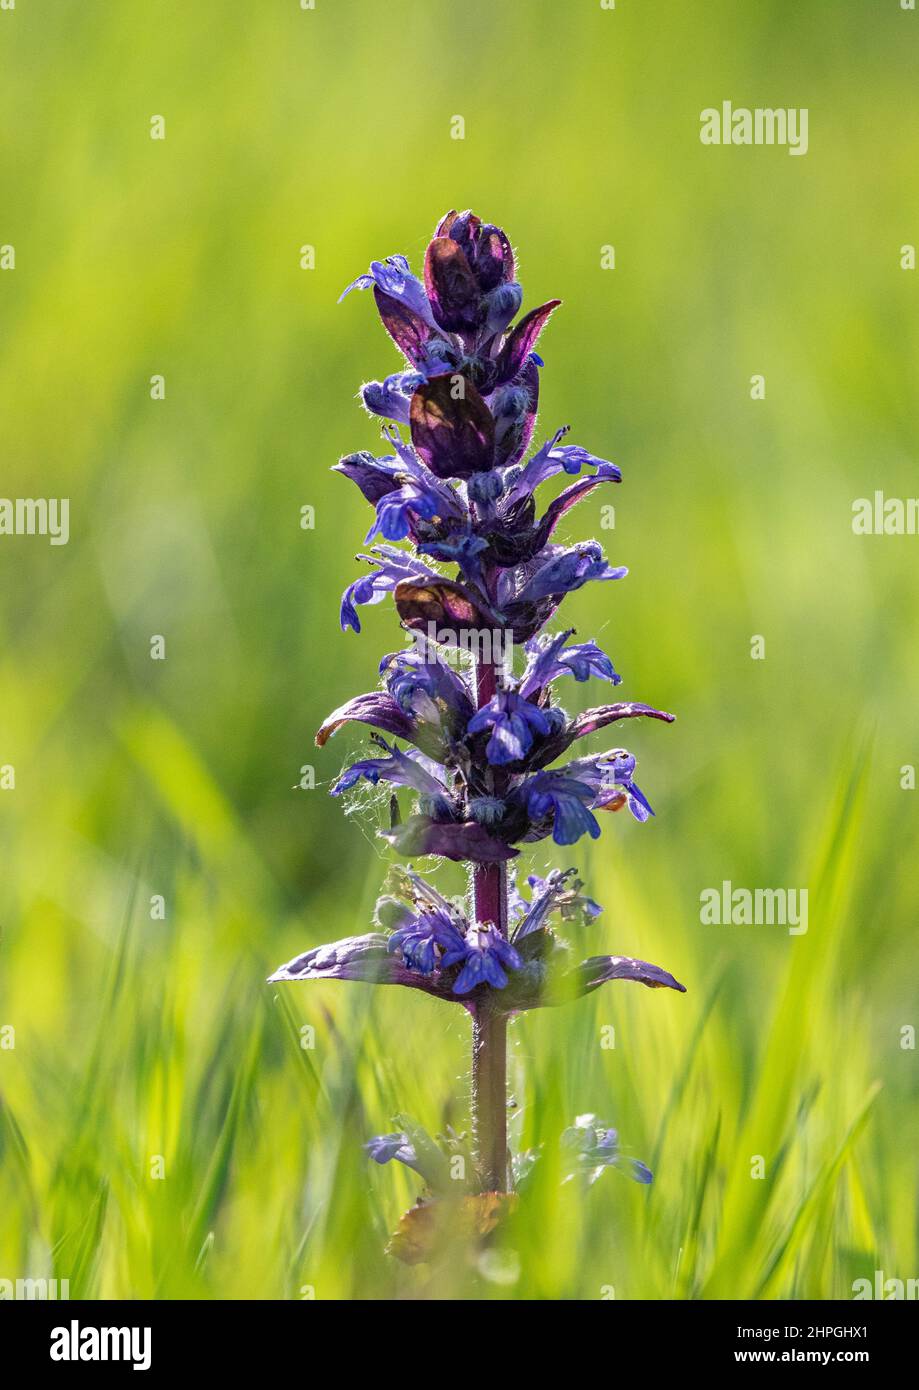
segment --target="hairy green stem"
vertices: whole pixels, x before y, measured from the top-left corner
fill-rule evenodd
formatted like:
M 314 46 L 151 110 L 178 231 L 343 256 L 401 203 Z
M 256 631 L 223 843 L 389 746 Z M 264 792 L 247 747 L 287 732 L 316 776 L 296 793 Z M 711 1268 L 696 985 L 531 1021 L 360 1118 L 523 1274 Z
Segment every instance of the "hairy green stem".
M 480 1002 L 473 1018 L 472 1047 L 472 1126 L 481 1191 L 508 1191 L 507 1102 L 507 1018 Z M 475 864 L 473 872 L 473 901 L 475 920 L 479 925 L 490 924 L 507 936 L 507 871 L 505 863 Z M 491 699 L 497 690 L 497 667 L 493 661 L 477 660 L 475 669 L 477 704 L 480 708 Z

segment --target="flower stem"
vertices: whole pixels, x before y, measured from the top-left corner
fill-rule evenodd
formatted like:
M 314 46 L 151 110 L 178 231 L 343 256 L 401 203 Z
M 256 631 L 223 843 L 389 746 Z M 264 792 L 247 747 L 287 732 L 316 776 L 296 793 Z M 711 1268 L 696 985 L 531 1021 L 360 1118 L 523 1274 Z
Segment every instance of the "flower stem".
M 472 1048 L 472 1125 L 481 1191 L 508 1191 L 506 1016 L 490 1007 L 487 1002 L 478 1002 L 473 1019 Z M 507 869 L 504 863 L 475 864 L 473 871 L 474 918 L 478 924 L 491 923 L 502 935 L 507 936 Z M 493 697 L 497 688 L 497 668 L 494 662 L 478 659 L 475 668 L 477 704 L 480 708 Z
M 473 1018 L 472 1061 L 472 1102 L 473 1130 L 481 1191 L 508 1191 L 508 1171 L 506 1108 L 506 1040 L 507 1018 L 481 1006 Z

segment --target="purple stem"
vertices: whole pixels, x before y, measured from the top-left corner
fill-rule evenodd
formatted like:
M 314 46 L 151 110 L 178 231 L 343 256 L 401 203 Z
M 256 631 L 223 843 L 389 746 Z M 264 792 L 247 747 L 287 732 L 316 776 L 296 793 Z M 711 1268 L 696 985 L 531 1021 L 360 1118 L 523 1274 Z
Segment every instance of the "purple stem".
M 473 1019 L 472 1050 L 472 1125 L 481 1191 L 508 1191 L 506 1046 L 507 1022 L 505 1015 L 491 1011 L 487 1003 L 478 1003 Z M 505 937 L 507 933 L 507 871 L 505 863 L 475 864 L 473 871 L 473 898 L 475 918 L 478 924 L 492 923 Z M 497 669 L 494 662 L 478 659 L 475 670 L 478 708 L 489 702 L 497 690 Z

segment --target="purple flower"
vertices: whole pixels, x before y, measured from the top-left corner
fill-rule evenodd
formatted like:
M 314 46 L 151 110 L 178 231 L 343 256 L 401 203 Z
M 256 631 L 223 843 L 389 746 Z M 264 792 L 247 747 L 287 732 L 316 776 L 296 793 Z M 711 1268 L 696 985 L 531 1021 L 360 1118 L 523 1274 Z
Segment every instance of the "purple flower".
M 505 470 L 508 486 L 496 505 L 477 517 L 476 525 L 481 534 L 486 535 L 495 562 L 505 568 L 526 565 L 538 558 L 547 559 L 555 552 L 546 548 L 557 527 L 567 512 L 596 487 L 619 480 L 618 473 L 611 464 L 603 463 L 595 474 L 580 479 L 566 488 L 551 502 L 542 516 L 537 521 L 534 495 L 529 491 L 518 497 L 513 481 L 514 469 Z M 521 587 L 516 578 L 510 586 L 516 592 Z
M 464 959 L 466 952 L 465 937 L 450 916 L 439 910 L 421 915 L 394 933 L 389 939 L 389 951 L 400 950 L 406 965 L 426 975 L 431 974 L 435 968 L 444 969 Z
M 465 940 L 465 961 L 462 971 L 453 985 L 453 992 L 458 995 L 467 994 L 481 984 L 487 984 L 496 989 L 504 989 L 507 983 L 506 969 L 518 970 L 522 964 L 519 952 L 492 926 L 475 926 L 467 932 Z
M 420 1173 L 416 1152 L 403 1132 L 385 1135 L 377 1136 L 368 1141 L 364 1146 L 365 1151 L 374 1162 L 383 1165 L 393 1160 L 398 1161 Z
M 412 919 L 393 933 L 389 940 L 388 950 L 400 953 L 407 967 L 426 976 L 445 971 L 456 965 L 463 966 L 451 986 L 453 994 L 467 994 L 483 982 L 501 990 L 507 985 L 506 969 L 518 969 L 522 963 L 518 951 L 493 927 L 475 927 L 442 910 L 434 910 Z
M 363 778 L 375 785 L 382 779 L 400 785 L 411 786 L 420 792 L 438 799 L 443 799 L 446 791 L 445 783 L 431 771 L 436 765 L 417 751 L 404 755 L 397 747 L 388 745 L 380 736 L 371 736 L 390 756 L 361 760 L 352 764 L 341 775 L 334 785 L 331 794 L 336 796 L 349 789 Z
M 375 287 L 377 292 L 417 317 L 431 328 L 435 327 L 430 305 L 423 285 L 411 272 L 407 259 L 401 255 L 392 255 L 381 261 L 372 262 L 368 272 L 357 277 L 339 296 L 339 303 L 355 289 L 364 289 Z
M 614 685 L 621 683 L 621 678 L 615 671 L 609 657 L 593 642 L 565 645 L 574 630 L 569 629 L 553 637 L 537 636 L 526 644 L 528 662 L 520 686 L 520 694 L 528 698 L 559 676 L 570 674 L 579 682 L 584 682 L 592 676 L 610 681 Z
M 459 565 L 465 575 L 478 583 L 483 582 L 482 552 L 487 550 L 487 542 L 480 537 L 468 534 L 462 535 L 458 534 L 446 540 L 429 542 L 419 545 L 419 550 L 437 560 Z
M 389 493 L 378 501 L 376 508 L 376 518 L 364 539 L 367 544 L 379 533 L 387 540 L 395 542 L 406 538 L 411 533 L 413 521 L 420 518 L 430 520 L 438 515 L 438 501 L 431 491 L 415 483 L 408 483 L 394 492 Z
M 458 214 L 454 209 L 442 218 L 435 231 L 435 239 L 448 238 L 455 242 L 462 252 L 481 292 L 488 292 L 501 284 L 513 281 L 515 272 L 515 259 L 509 240 L 502 229 L 492 224 L 485 224 L 469 210 Z
M 367 544 L 379 533 L 388 541 L 400 541 L 410 536 L 416 542 L 426 537 L 420 523 L 435 520 L 456 526 L 465 524 L 467 512 L 451 487 L 433 477 L 393 431 L 398 457 L 375 458 L 370 454 L 354 455 L 340 461 L 334 470 L 352 478 L 376 509 L 376 518 L 365 538 Z M 403 562 L 408 557 L 395 552 Z
M 463 677 L 440 658 L 436 650 L 423 634 L 416 634 L 413 647 L 386 655 L 380 663 L 380 674 L 385 680 L 389 692 L 402 712 L 413 714 L 430 722 L 447 723 L 450 728 L 465 727 L 473 712 L 472 695 Z
M 484 296 L 485 312 L 485 329 L 488 334 L 497 335 L 505 329 L 520 309 L 523 296 L 522 286 L 517 283 L 505 283 L 494 287 Z
M 634 782 L 635 758 L 625 750 L 619 749 L 601 755 L 581 758 L 568 763 L 556 770 L 559 775 L 577 780 L 592 791 L 594 799 L 592 803 L 596 809 L 616 810 L 628 803 L 637 820 L 644 821 L 653 813 L 649 804 Z
M 564 920 L 594 917 L 599 911 L 597 905 L 581 897 L 579 880 L 570 881 L 574 870 L 551 872 L 545 881 L 532 877 L 533 899 L 529 906 L 520 898 L 512 915 L 520 918 L 509 942 L 488 923 L 480 935 L 467 917 L 415 871 L 410 869 L 395 873 L 397 896 L 387 895 L 378 901 L 374 918 L 379 930 L 310 949 L 280 968 L 270 977 L 272 981 L 337 980 L 408 986 L 443 1000 L 476 1006 L 463 987 L 473 977 L 502 991 L 502 1005 L 507 1013 L 565 1003 L 615 980 L 630 980 L 652 988 L 685 989 L 671 974 L 655 965 L 623 956 L 595 956 L 572 966 L 567 950 L 554 939 L 546 924 L 550 913 L 559 912 Z M 470 972 L 457 990 L 468 964 Z
M 621 481 L 621 472 L 616 466 L 594 455 L 584 448 L 574 445 L 561 445 L 561 441 L 569 431 L 570 427 L 566 426 L 558 430 L 554 436 L 535 453 L 530 461 L 520 472 L 509 492 L 508 501 L 512 502 L 531 494 L 538 485 L 562 470 L 571 475 L 577 475 L 582 467 L 589 466 L 608 470 L 608 476 L 616 481 Z
M 467 726 L 467 732 L 472 735 L 491 728 L 491 736 L 486 746 L 486 756 L 490 764 L 501 766 L 523 759 L 532 747 L 534 735 L 547 736 L 552 730 L 552 722 L 548 713 L 517 694 L 510 692 L 500 692 L 489 703 L 478 710 Z
M 360 936 L 350 937 L 310 949 L 279 968 L 268 978 L 270 982 L 333 980 L 378 984 L 385 984 L 416 988 L 439 997 L 445 997 L 437 985 L 419 972 L 411 970 L 388 951 L 388 939 L 384 933 L 373 932 Z
M 456 966 L 443 979 L 438 968 L 428 974 L 404 964 L 400 952 L 389 951 L 389 939 L 385 932 L 376 931 L 315 947 L 295 957 L 268 977 L 270 982 L 336 981 L 395 985 L 417 989 L 441 1000 L 467 1003 L 454 992 L 449 980 Z M 525 961 L 508 980 L 506 1011 L 511 1012 L 563 1004 L 590 993 L 602 985 L 615 980 L 630 980 L 654 989 L 666 988 L 685 993 L 685 988 L 669 972 L 647 962 L 619 956 L 593 956 L 574 967 L 565 967 L 551 979 L 540 967 L 534 973 Z M 518 954 L 523 962 L 523 948 L 548 933 L 537 931 L 520 943 Z
M 583 542 L 569 548 L 550 546 L 537 558 L 532 572 L 515 598 L 519 604 L 531 603 L 549 596 L 555 597 L 575 590 L 592 580 L 606 581 L 623 578 L 628 572 L 626 567 L 611 567 L 606 561 L 599 543 Z
M 416 1172 L 422 1178 L 429 1192 L 455 1195 L 458 1188 L 463 1191 L 463 1183 L 454 1180 L 449 1159 L 459 1151 L 466 1156 L 462 1142 L 451 1130 L 437 1142 L 420 1126 L 402 1117 L 395 1118 L 403 1127 L 399 1132 L 376 1136 L 364 1144 L 364 1152 L 380 1166 L 396 1160 Z
M 535 828 L 551 824 L 552 837 L 559 846 L 573 844 L 585 833 L 596 840 L 600 834 L 600 826 L 589 809 L 595 800 L 595 791 L 583 782 L 562 772 L 539 772 L 526 780 L 522 788 L 528 814 Z
M 367 451 L 361 451 L 342 458 L 332 469 L 355 482 L 366 499 L 375 506 L 380 499 L 400 486 L 398 479 L 401 469 L 398 461 L 392 457 L 377 458 Z
M 515 266 L 511 245 L 502 229 L 483 223 L 469 211 L 461 213 L 451 212 L 439 224 L 425 255 L 425 286 L 435 319 L 442 329 L 460 334 L 467 342 L 473 342 L 483 330 L 493 336 L 505 328 L 520 307 L 521 291 L 513 282 Z
M 351 761 L 331 788 L 335 796 L 384 781 L 414 794 L 389 797 L 389 818 L 377 833 L 398 856 L 438 858 L 471 865 L 470 910 L 448 900 L 412 869 L 393 864 L 370 931 L 308 949 L 275 972 L 272 981 L 336 980 L 404 986 L 465 1008 L 474 1019 L 479 1075 L 490 1074 L 485 1019 L 569 1002 L 617 979 L 682 992 L 684 987 L 664 968 L 629 956 L 595 955 L 579 961 L 556 928 L 592 922 L 601 911 L 570 868 L 529 875 L 529 901 L 508 884 L 507 865 L 525 845 L 550 837 L 561 847 L 601 834 L 598 813 L 627 807 L 638 822 L 654 814 L 635 780 L 635 756 L 620 748 L 561 762 L 571 744 L 622 720 L 643 717 L 671 723 L 673 715 L 636 701 L 604 704 L 569 717 L 555 701 L 556 679 L 621 681 L 609 657 L 594 641 L 574 642 L 572 627 L 551 636 L 544 630 L 566 596 L 588 583 L 622 579 L 628 571 L 608 563 L 597 540 L 556 541 L 572 509 L 599 487 L 622 482 L 620 468 L 568 439 L 566 426 L 531 453 L 543 365 L 536 346 L 560 302 L 556 298 L 526 310 L 510 240 L 502 229 L 468 212 L 451 211 L 438 223 L 418 277 L 401 254 L 375 261 L 344 290 L 369 289 L 384 327 L 404 359 L 398 369 L 359 388 L 365 410 L 382 420 L 387 455 L 358 450 L 335 463 L 374 511 L 359 560 L 370 567 L 344 589 L 340 626 L 360 632 L 359 608 L 391 598 L 399 619 L 415 642 L 380 661 L 379 688 L 345 701 L 328 716 L 315 737 L 320 746 L 346 724 L 369 726 L 374 755 Z M 400 1161 L 420 1173 L 433 1197 L 504 1189 L 507 1177 L 502 1096 L 488 1085 L 475 1088 L 477 1144 L 466 1189 L 453 1185 L 445 1152 L 458 1152 L 459 1136 L 440 1144 L 406 1119 L 365 1145 L 374 1162 Z M 565 1135 L 569 1172 L 592 1181 L 608 1166 L 623 1166 L 638 1182 L 651 1180 L 645 1165 L 622 1157 L 616 1132 L 585 1115 Z M 556 478 L 565 483 L 546 504 L 537 504 L 538 488 Z M 507 660 L 510 644 L 526 644 L 525 670 Z
M 593 919 L 602 912 L 601 907 L 591 899 L 580 895 L 581 880 L 570 881 L 577 871 L 570 869 L 565 871 L 552 870 L 545 880 L 536 875 L 529 875 L 527 881 L 533 893 L 532 900 L 528 905 L 521 897 L 519 905 L 521 916 L 511 936 L 512 941 L 516 942 L 543 928 L 549 916 L 557 911 L 566 921 L 579 917 L 583 920 Z
M 357 606 L 377 604 L 384 599 L 387 593 L 393 592 L 399 583 L 405 580 L 421 581 L 438 578 L 436 572 L 419 560 L 413 558 L 406 553 L 387 546 L 375 546 L 371 555 L 363 555 L 358 557 L 375 567 L 372 573 L 362 576 L 347 587 L 342 597 L 341 603 L 340 622 L 343 631 L 350 627 L 357 633 L 361 630 L 360 621 L 356 611 Z
M 630 811 L 638 822 L 643 822 L 655 814 L 648 801 L 635 782 L 633 776 L 636 763 L 635 757 L 621 750 L 611 755 L 609 761 L 601 760 L 597 765 L 600 772 L 600 784 L 597 804 L 604 808 L 614 801 L 619 801 L 624 793 Z
M 414 371 L 404 371 L 388 375 L 383 382 L 370 382 L 361 387 L 361 398 L 367 410 L 372 413 L 407 425 L 409 421 L 409 409 L 412 394 L 425 379 L 424 375 Z

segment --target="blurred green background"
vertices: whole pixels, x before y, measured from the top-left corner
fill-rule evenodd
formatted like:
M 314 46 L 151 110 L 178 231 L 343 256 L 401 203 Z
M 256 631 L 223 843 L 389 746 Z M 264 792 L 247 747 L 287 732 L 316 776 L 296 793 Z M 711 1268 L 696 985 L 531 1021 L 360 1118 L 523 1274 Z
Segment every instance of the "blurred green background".
M 0 536 L 0 764 L 15 767 L 15 789 L 0 791 L 0 1279 L 55 1273 L 75 1297 L 352 1298 L 850 1297 L 853 1278 L 919 1276 L 919 1071 L 900 1031 L 916 1024 L 916 799 L 899 770 L 918 761 L 917 538 L 852 535 L 853 498 L 916 495 L 919 275 L 900 269 L 900 246 L 919 241 L 918 17 L 891 0 L 644 0 L 490 3 L 259 0 L 121 0 L 114 5 L 21 1 L 0 16 L 0 243 L 15 246 L 15 269 L 0 272 L 0 494 L 71 498 L 71 543 Z M 569 422 L 573 438 L 623 467 L 614 531 L 600 532 L 602 490 L 569 516 L 568 537 L 600 534 L 629 579 L 572 596 L 565 615 L 608 649 L 624 678 L 621 694 L 677 711 L 676 726 L 632 725 L 623 733 L 658 816 L 646 827 L 616 816 L 596 845 L 535 846 L 532 868 L 577 863 L 606 912 L 583 936 L 584 953 L 635 953 L 675 972 L 686 996 L 612 985 L 587 1002 L 525 1016 L 511 1027 L 515 1143 L 553 1146 L 575 1114 L 594 1110 L 657 1175 L 651 1190 L 608 1172 L 585 1197 L 545 1168 L 498 1253 L 481 1264 L 403 1268 L 382 1248 L 417 1189 L 409 1174 L 368 1165 L 359 1145 L 401 1110 L 432 1129 L 465 1124 L 469 1030 L 464 1013 L 419 996 L 346 985 L 268 987 L 264 976 L 300 949 L 366 928 L 387 863 L 372 807 L 349 817 L 324 794 L 360 732 L 315 751 L 311 734 L 330 708 L 374 683 L 377 659 L 402 639 L 389 605 L 368 610 L 363 634 L 340 634 L 336 609 L 370 516 L 356 490 L 328 471 L 335 458 L 380 438 L 353 398 L 359 384 L 399 366 L 368 297 L 335 298 L 371 258 L 402 250 L 416 270 L 437 217 L 467 205 L 509 229 L 530 307 L 557 293 L 566 301 L 546 332 L 539 440 Z M 808 107 L 810 152 L 701 146 L 699 112 L 728 98 L 736 105 Z M 809 930 L 700 924 L 699 892 L 728 878 L 737 886 L 808 888 Z M 568 684 L 568 708 L 602 701 L 602 690 Z M 316 767 L 317 789 L 296 789 L 303 765 Z M 150 660 L 151 635 L 166 637 L 166 660 Z M 150 919 L 151 895 L 166 897 L 166 920 Z

